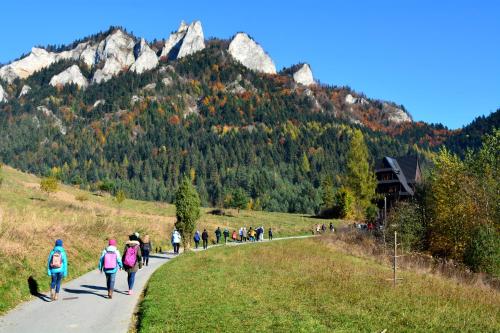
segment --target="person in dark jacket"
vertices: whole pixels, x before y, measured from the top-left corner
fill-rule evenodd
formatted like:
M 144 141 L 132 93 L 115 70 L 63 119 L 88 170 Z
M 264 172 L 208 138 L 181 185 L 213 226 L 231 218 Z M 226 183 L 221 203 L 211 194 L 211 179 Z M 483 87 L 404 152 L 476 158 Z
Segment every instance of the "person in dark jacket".
M 139 240 L 141 248 L 141 250 L 143 265 L 148 266 L 149 260 L 150 252 L 152 249 L 152 243 L 151 243 L 149 235 L 145 235 L 142 241 L 142 242 Z
M 216 243 L 219 244 L 220 238 L 222 233 L 221 232 L 220 227 L 218 227 L 215 232 L 216 238 Z
M 228 228 L 225 228 L 223 232 L 225 243 L 226 244 L 227 242 L 228 237 L 229 239 L 229 233 L 230 235 Z
M 129 241 L 127 241 L 123 254 L 122 261 L 124 268 L 128 275 L 127 282 L 128 280 L 128 294 L 132 296 L 135 279 L 135 276 L 138 270 L 142 268 L 142 258 L 140 248 L 140 243 L 135 235 L 129 236 Z
M 203 246 L 204 249 L 207 249 L 208 245 L 208 233 L 205 228 L 202 234 Z
M 273 234 L 271 226 L 268 231 L 268 236 L 269 240 L 272 240 L 273 238 Z

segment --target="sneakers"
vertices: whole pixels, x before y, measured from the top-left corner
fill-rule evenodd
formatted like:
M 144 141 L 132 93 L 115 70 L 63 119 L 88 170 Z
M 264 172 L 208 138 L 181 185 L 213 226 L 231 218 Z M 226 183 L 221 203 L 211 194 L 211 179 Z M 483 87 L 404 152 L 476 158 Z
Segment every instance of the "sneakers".
M 131 291 L 130 289 L 128 292 L 128 295 L 132 295 L 133 293 L 132 289 Z

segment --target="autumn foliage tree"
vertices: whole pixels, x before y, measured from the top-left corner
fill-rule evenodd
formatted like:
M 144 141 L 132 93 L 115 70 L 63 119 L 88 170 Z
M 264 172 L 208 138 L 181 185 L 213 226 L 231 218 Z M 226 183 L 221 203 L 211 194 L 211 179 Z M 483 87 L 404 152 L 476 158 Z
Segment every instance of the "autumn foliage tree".
M 347 156 L 347 186 L 353 191 L 355 198 L 354 208 L 356 217 L 359 218 L 364 219 L 367 208 L 372 204 L 371 202 L 375 195 L 375 191 L 377 184 L 374 172 L 369 163 L 369 156 L 367 147 L 362 133 L 359 129 L 355 129 L 352 133 L 349 150 Z

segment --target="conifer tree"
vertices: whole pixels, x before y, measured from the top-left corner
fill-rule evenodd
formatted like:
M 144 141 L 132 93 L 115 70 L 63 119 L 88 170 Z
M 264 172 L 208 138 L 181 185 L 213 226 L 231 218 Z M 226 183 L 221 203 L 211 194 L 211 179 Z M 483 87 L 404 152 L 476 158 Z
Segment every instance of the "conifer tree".
M 182 240 L 185 251 L 190 248 L 191 240 L 196 226 L 196 222 L 200 216 L 200 198 L 195 188 L 188 177 L 184 177 L 176 193 L 175 201 L 176 211 L 176 216 L 177 220 L 175 226 L 182 236 Z

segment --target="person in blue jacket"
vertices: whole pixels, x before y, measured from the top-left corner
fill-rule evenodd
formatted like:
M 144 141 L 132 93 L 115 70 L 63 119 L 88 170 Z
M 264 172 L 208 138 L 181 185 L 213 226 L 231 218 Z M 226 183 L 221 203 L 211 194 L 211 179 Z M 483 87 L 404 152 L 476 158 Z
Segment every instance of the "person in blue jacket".
M 107 247 L 103 250 L 100 258 L 98 267 L 99 271 L 104 272 L 106 277 L 106 282 L 108 293 L 108 298 L 111 299 L 113 294 L 115 282 L 116 273 L 118 270 L 123 268 L 122 260 L 119 252 L 116 246 L 117 244 L 116 239 L 110 239 Z
M 67 269 L 68 265 L 67 260 L 67 256 L 64 248 L 63 247 L 63 241 L 60 239 L 56 239 L 55 246 L 48 256 L 47 269 L 48 276 L 51 276 L 51 300 L 53 301 L 57 300 L 60 289 L 62 279 L 67 276 Z

